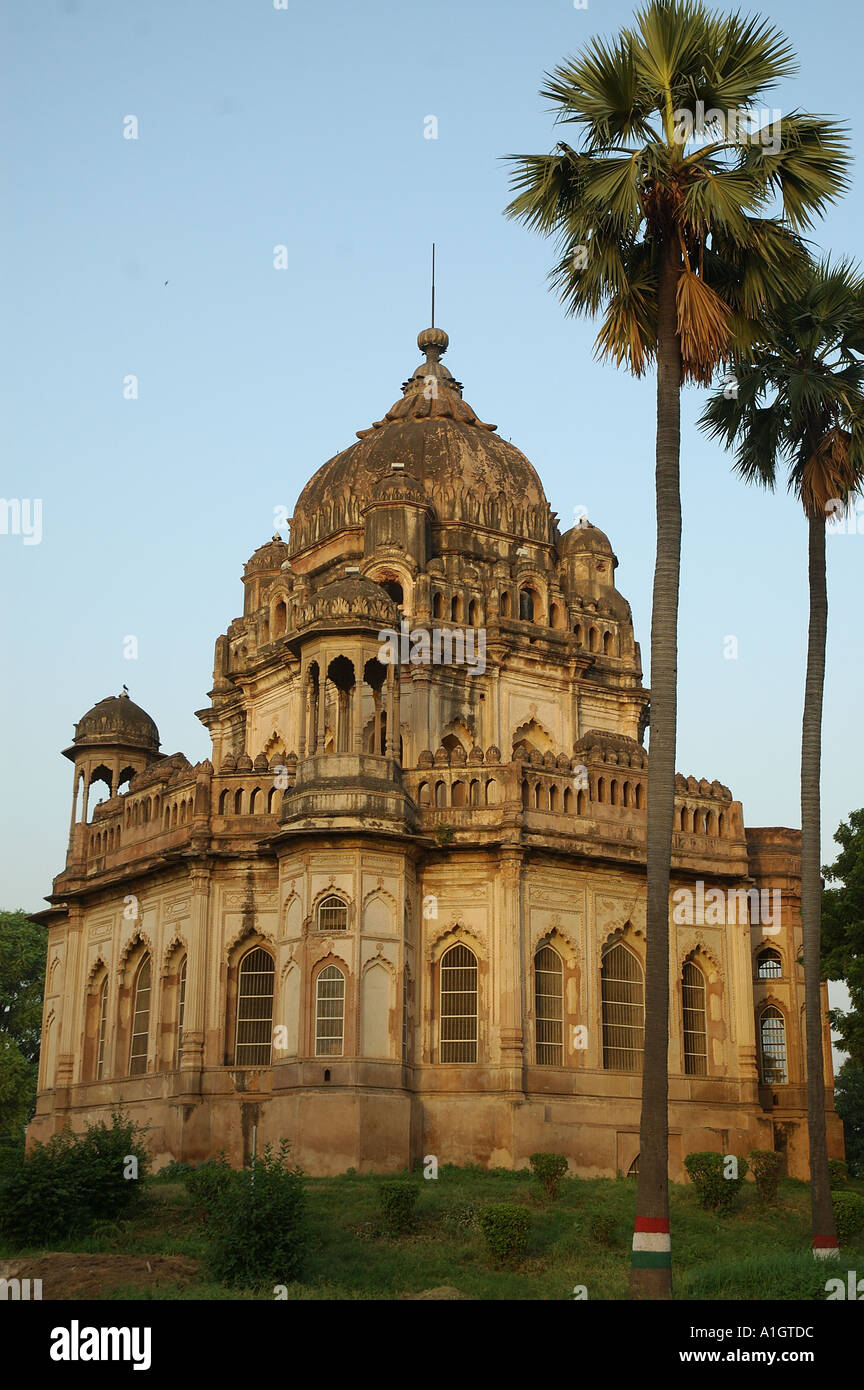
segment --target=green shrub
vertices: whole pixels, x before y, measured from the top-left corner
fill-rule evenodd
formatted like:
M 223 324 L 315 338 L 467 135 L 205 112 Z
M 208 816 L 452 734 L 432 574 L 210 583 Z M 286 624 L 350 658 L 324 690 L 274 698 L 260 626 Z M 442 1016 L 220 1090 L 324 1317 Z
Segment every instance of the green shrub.
M 850 1192 L 839 1192 L 832 1195 L 832 1200 L 837 1234 L 841 1244 L 847 1243 L 861 1232 L 864 1227 L 864 1197 Z
M 300 1168 L 288 1166 L 289 1143 L 283 1140 L 275 1154 L 272 1145 L 266 1145 L 252 1167 L 236 1171 L 226 1164 L 227 1174 L 221 1172 L 215 1182 L 210 1174 L 208 1222 L 209 1236 L 208 1261 L 213 1277 L 220 1283 L 248 1288 L 289 1283 L 301 1277 L 308 1239 L 305 1218 L 305 1192 Z
M 747 1160 L 742 1157 L 737 1158 L 737 1177 L 724 1177 L 728 1156 L 710 1151 L 699 1151 L 687 1155 L 684 1161 L 688 1174 L 696 1190 L 700 1206 L 706 1210 L 728 1211 L 733 1206 L 748 1170 Z
M 416 1222 L 416 1204 L 419 1190 L 412 1184 L 404 1181 L 392 1181 L 381 1184 L 378 1193 L 378 1204 L 384 1226 L 387 1231 L 397 1234 L 412 1230 Z
M 568 1162 L 566 1156 L 555 1153 L 541 1153 L 533 1153 L 529 1159 L 532 1170 L 541 1183 L 547 1196 L 552 1200 L 557 1196 L 560 1182 L 568 1169 Z
M 527 1210 L 521 1206 L 503 1203 L 487 1205 L 480 1214 L 479 1223 L 489 1252 L 499 1264 L 515 1264 L 522 1260 L 526 1254 L 529 1219 Z
M 828 1164 L 830 1185 L 832 1189 L 839 1188 L 845 1185 L 848 1175 L 848 1167 L 845 1162 L 838 1160 L 829 1160 Z
M 783 1167 L 783 1155 L 777 1151 L 751 1150 L 748 1156 L 760 1199 L 767 1205 L 775 1201 Z
M 223 1149 L 215 1157 L 190 1169 L 185 1178 L 185 1186 L 190 1199 L 203 1219 L 207 1219 L 220 1198 L 227 1189 L 234 1171 L 228 1163 Z
M 168 1164 L 163 1167 L 153 1176 L 153 1181 L 161 1182 L 184 1181 L 193 1170 L 193 1165 L 172 1159 Z
M 113 1112 L 110 1128 L 103 1120 L 78 1134 L 66 1129 L 55 1135 L 46 1144 L 36 1143 L 28 1155 L 19 1154 L 14 1162 L 4 1163 L 0 1184 L 0 1235 L 15 1246 L 44 1245 L 92 1232 L 96 1220 L 111 1221 L 133 1208 L 138 1200 L 150 1161 L 143 1143 L 144 1132 L 119 1110 Z M 137 1177 L 130 1176 L 135 1167 L 127 1161 L 130 1157 L 137 1161 Z

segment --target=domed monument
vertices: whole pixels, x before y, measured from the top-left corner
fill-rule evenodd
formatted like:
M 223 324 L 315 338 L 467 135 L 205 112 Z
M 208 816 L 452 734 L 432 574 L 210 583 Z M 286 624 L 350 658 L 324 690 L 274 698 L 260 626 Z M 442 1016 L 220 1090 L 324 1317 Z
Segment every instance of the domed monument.
M 212 740 L 212 758 L 192 766 L 182 754 L 162 755 L 155 723 L 124 694 L 100 701 L 75 727 L 73 813 L 67 862 L 40 917 L 50 928 L 39 1094 L 31 1139 L 96 1120 L 121 1101 L 148 1133 L 157 1162 L 202 1160 L 223 1148 L 237 1165 L 264 1143 L 285 1137 L 308 1172 L 397 1171 L 432 1154 L 441 1162 L 523 1167 L 532 1151 L 560 1151 L 582 1176 L 630 1173 L 638 1162 L 644 1006 L 646 801 L 650 704 L 628 603 L 615 587 L 617 560 L 607 535 L 585 521 L 562 534 L 532 463 L 476 415 L 443 361 L 448 335 L 432 327 L 417 338 L 424 358 L 385 415 L 316 472 L 298 496 L 287 543 L 275 535 L 245 565 L 243 612 L 217 640 L 210 704 L 198 713 Z M 784 1149 L 790 1175 L 807 1174 L 798 831 L 745 828 L 741 805 L 719 780 L 677 777 L 670 957 L 670 1166 L 677 1179 L 689 1150 Z M 841 1126 L 829 1111 L 829 1148 L 842 1154 Z

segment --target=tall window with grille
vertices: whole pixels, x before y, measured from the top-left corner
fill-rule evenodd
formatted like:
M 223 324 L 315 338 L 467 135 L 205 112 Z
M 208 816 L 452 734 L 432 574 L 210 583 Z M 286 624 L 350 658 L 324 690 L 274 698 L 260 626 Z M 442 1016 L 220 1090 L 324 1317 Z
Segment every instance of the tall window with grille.
M 682 972 L 683 1029 L 684 1053 L 684 1070 L 686 1075 L 707 1076 L 707 1042 L 705 978 L 703 972 L 693 962 L 685 961 Z
M 537 951 L 534 962 L 535 978 L 536 1060 L 537 1065 L 563 1066 L 563 962 L 555 950 L 547 945 Z
M 780 1011 L 774 1006 L 764 1009 L 761 1014 L 759 1030 L 760 1042 L 762 1083 L 766 1085 L 787 1084 L 788 1077 L 785 1021 Z
M 274 985 L 274 966 L 272 958 L 265 949 L 258 947 L 246 952 L 240 963 L 238 983 L 237 1018 L 235 1049 L 235 1066 L 269 1066 L 271 1061 L 272 1025 Z
M 99 1025 L 97 1048 L 96 1069 L 95 1075 L 97 1080 L 103 1079 L 105 1052 L 107 1016 L 108 988 L 108 975 L 105 976 L 100 991 L 98 1011 Z
M 342 899 L 335 895 L 329 895 L 321 901 L 318 908 L 317 917 L 318 930 L 323 932 L 340 931 L 347 930 L 347 905 Z
M 133 995 L 134 999 L 129 1071 L 132 1076 L 146 1073 L 149 1038 L 149 1029 L 151 994 L 151 962 L 149 954 L 145 954 L 138 968 Z
M 622 944 L 618 943 L 608 950 L 603 957 L 601 980 L 603 1050 L 603 1064 L 605 1069 L 620 1071 L 641 1071 L 644 1045 L 644 978 L 641 964 L 635 954 Z
M 316 992 L 315 1056 L 342 1056 L 344 1051 L 345 977 L 339 968 L 331 965 L 324 968 L 317 977 Z
M 478 1019 L 478 966 L 476 956 L 465 946 L 458 943 L 445 952 L 440 961 L 440 1062 L 472 1063 L 477 1061 Z
M 178 984 L 177 1042 L 177 1053 L 176 1066 L 180 1066 L 181 1058 L 184 1020 L 187 968 L 187 956 L 183 955 L 180 965 Z

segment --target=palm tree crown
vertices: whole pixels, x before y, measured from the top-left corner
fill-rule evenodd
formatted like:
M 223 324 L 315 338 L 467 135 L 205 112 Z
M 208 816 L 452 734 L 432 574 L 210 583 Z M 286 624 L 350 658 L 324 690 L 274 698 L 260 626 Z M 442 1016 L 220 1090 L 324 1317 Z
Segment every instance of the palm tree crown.
M 581 56 L 554 69 L 541 93 L 555 104 L 558 122 L 579 127 L 579 148 L 562 142 L 547 156 L 512 156 L 514 197 L 506 214 L 559 241 L 560 258 L 549 276 L 571 314 L 603 314 L 597 352 L 641 375 L 656 357 L 659 263 L 669 241 L 681 251 L 676 297 L 684 379 L 707 383 L 733 343 L 752 339 L 756 320 L 767 303 L 784 298 L 798 277 L 799 235 L 846 188 L 847 136 L 834 120 L 796 112 L 761 123 L 760 101 L 798 66 L 786 38 L 763 19 L 714 14 L 691 0 L 651 0 L 611 44 L 595 37 Z

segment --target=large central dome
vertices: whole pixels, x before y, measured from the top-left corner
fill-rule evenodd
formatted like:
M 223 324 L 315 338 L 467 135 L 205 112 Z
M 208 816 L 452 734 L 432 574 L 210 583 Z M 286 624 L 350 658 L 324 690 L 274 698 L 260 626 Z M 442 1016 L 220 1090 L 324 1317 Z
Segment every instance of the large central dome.
M 443 330 L 431 327 L 418 336 L 418 345 L 427 358 L 403 385 L 402 395 L 381 420 L 358 432 L 359 441 L 327 461 L 305 486 L 296 504 L 291 529 L 291 552 L 295 555 L 344 528 L 361 526 L 364 507 L 373 499 L 374 484 L 397 463 L 420 484 L 438 522 L 462 521 L 514 536 L 552 542 L 555 524 L 538 475 L 522 451 L 494 434 L 496 427 L 480 420 L 462 397 L 462 387 L 440 360 L 450 341 Z

